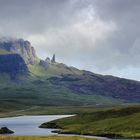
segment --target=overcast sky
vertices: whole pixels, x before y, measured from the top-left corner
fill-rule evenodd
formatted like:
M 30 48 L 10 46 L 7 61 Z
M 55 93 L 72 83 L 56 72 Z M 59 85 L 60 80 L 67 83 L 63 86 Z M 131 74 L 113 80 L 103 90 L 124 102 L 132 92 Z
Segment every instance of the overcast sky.
M 30 41 L 35 48 L 37 53 L 39 57 L 44 59 L 48 56 L 51 57 L 55 52 L 57 61 L 65 63 L 68 65 L 76 66 L 80 69 L 84 69 L 92 71 L 96 73 L 114 75 L 127 78 L 133 79 L 140 80 L 140 0 L 0 0 L 0 35 L 1 37 L 5 36 L 10 37 L 23 38 Z

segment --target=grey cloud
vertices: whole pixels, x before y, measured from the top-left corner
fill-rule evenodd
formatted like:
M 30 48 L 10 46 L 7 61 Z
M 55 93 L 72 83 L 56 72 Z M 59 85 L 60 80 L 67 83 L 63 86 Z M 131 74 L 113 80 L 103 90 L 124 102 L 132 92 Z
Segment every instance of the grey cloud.
M 139 42 L 140 32 L 140 27 L 139 29 L 140 21 L 139 17 L 140 9 L 140 1 L 138 0 L 116 0 L 118 1 L 112 0 L 108 0 L 100 1 L 96 0 L 94 1 L 96 12 L 96 14 L 103 20 L 107 21 L 112 20 L 116 23 L 117 29 L 110 39 L 105 43 L 101 45 L 103 45 L 102 50 L 104 50 L 107 46 L 108 50 L 106 53 L 105 62 L 108 62 L 108 67 L 115 67 L 119 69 L 121 68 L 134 67 L 140 67 L 138 60 L 140 58 L 139 53 L 140 55 L 140 47 L 137 43 L 137 47 L 134 47 L 136 41 Z M 99 50 L 99 54 L 103 52 Z M 101 56 L 103 56 L 102 55 L 98 55 Z
M 131 73 L 130 76 L 124 73 L 128 70 L 129 74 L 131 69 L 137 74 L 136 70 L 140 69 L 140 65 L 138 60 L 140 59 L 140 45 L 139 47 L 140 39 L 140 27 L 139 29 L 140 21 L 139 15 L 140 13 L 140 0 L 0 0 L 0 36 L 7 36 L 18 37 L 22 38 L 29 39 L 35 47 L 40 57 L 44 58 L 48 55 L 51 56 L 51 54 L 56 53 L 58 60 L 68 64 L 69 65 L 74 65 L 82 69 L 88 69 L 99 73 L 112 74 L 118 75 L 125 77 L 139 79 Z
M 24 0 L 26 1 L 20 0 L 0 0 L 0 12 L 1 26 L 1 30 L 6 29 L 10 31 L 8 32 L 12 31 L 13 34 L 15 30 L 15 28 L 17 29 L 16 32 L 23 32 L 31 34 L 32 33 L 42 33 L 48 29 L 48 28 L 53 27 L 55 28 L 57 26 L 58 27 L 65 25 L 66 21 L 68 24 L 68 20 L 67 15 L 73 13 L 69 13 L 69 4 L 68 6 L 69 1 L 67 0 Z

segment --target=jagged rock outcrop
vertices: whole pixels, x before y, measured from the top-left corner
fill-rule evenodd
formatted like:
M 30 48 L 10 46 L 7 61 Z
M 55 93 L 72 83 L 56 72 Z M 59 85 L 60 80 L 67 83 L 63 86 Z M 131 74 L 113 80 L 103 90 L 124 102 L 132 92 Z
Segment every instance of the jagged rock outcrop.
M 17 75 L 24 75 L 22 74 L 26 75 L 28 74 L 28 70 L 27 66 L 24 61 L 22 57 L 18 54 L 7 54 L 3 55 L 0 55 L 0 72 L 3 73 L 8 73 L 11 77 L 12 79 L 16 79 Z
M 55 63 L 56 62 L 55 58 L 55 54 L 53 54 L 53 56 L 51 60 L 52 63 Z
M 55 53 L 52 58 L 51 60 L 48 56 L 45 60 L 40 60 L 39 65 L 45 68 L 46 69 L 48 69 L 49 65 L 53 64 L 57 65 L 60 64 L 56 62 L 55 59 Z
M 49 65 L 46 61 L 42 60 L 41 59 L 39 65 L 45 68 L 46 70 L 49 66 Z
M 22 39 L 9 39 L 5 40 L 7 39 L 3 39 L 1 40 L 0 41 L 0 49 L 4 49 L 9 52 L 18 54 L 25 60 L 26 64 L 34 64 L 34 62 L 36 59 L 37 58 L 36 53 L 34 49 L 31 45 L 29 41 L 26 41 Z
M 44 60 L 48 63 L 51 63 L 51 61 L 49 57 L 48 57 Z

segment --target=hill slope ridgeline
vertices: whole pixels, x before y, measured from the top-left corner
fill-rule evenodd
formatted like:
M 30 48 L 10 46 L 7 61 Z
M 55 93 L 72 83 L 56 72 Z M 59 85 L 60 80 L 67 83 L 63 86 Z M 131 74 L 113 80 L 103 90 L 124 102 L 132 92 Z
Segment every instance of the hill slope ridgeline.
M 0 94 L 1 100 L 5 105 L 5 103 L 9 104 L 36 105 L 81 105 L 96 104 L 100 105 L 105 104 L 116 104 L 140 102 L 140 82 L 121 78 L 110 76 L 96 74 L 88 71 L 80 70 L 74 67 L 70 67 L 64 64 L 56 62 L 54 54 L 51 60 L 48 56 L 45 60 L 39 59 L 36 55 L 36 53 L 34 49 L 31 45 L 29 41 L 26 41 L 22 39 L 16 39 L 14 40 L 0 40 Z M 7 78 L 9 74 L 12 79 Z M 13 79 L 18 79 L 18 83 L 15 81 Z M 4 78 L 4 82 L 2 82 Z

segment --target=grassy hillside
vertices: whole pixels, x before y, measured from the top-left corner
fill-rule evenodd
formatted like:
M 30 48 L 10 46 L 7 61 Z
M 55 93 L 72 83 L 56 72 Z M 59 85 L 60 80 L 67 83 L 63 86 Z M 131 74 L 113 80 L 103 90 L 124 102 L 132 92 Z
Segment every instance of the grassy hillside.
M 42 136 L 38 137 L 40 136 L 34 136 L 30 137 L 32 136 L 29 137 L 25 136 L 27 137 L 23 136 L 13 137 L 15 136 L 11 137 L 13 136 L 1 136 L 0 139 L 3 140 L 100 140 L 98 139 L 92 139 L 94 138 L 90 139 L 92 138 L 77 137 L 76 136 L 74 137 L 57 137 L 53 136 L 49 137 Z
M 17 80 L 13 81 L 11 80 L 9 75 L 5 73 L 1 73 L 0 76 L 0 102 L 1 100 L 0 107 L 0 112 L 8 112 L 10 109 L 10 112 L 17 110 L 21 110 L 29 108 L 36 106 L 71 106 L 92 105 L 110 105 L 121 104 L 126 102 L 125 100 L 117 99 L 115 99 L 111 97 L 93 94 L 94 95 L 86 94 L 80 94 L 80 92 L 77 92 L 72 90 L 67 87 L 67 84 L 64 80 L 63 85 L 59 85 L 59 84 L 53 82 L 52 79 L 56 77 L 53 76 L 59 76 L 63 73 L 75 73 L 77 76 L 82 74 L 82 71 L 72 67 L 68 67 L 63 64 L 56 64 L 50 65 L 48 69 L 47 70 L 40 66 L 39 64 L 39 60 L 37 60 L 35 65 L 29 65 L 30 75 L 26 76 L 20 75 Z
M 13 80 L 11 80 L 8 74 L 4 73 L 0 73 L 0 98 L 1 96 L 0 110 L 1 112 L 10 110 L 11 111 L 20 110 L 37 106 L 74 106 L 97 105 L 115 105 L 119 104 L 128 103 L 139 102 L 139 87 L 140 83 L 135 81 L 127 80 L 109 76 L 104 76 L 92 73 L 87 71 L 79 70 L 73 67 L 68 67 L 67 65 L 60 63 L 49 63 L 47 69 L 45 67 L 41 66 L 39 62 L 40 61 L 37 57 L 34 64 L 28 64 L 29 71 L 29 75 L 19 75 Z M 0 54 L 8 53 L 4 50 L 0 50 Z M 134 89 L 137 92 L 133 92 Z M 133 99 L 131 100 L 128 99 Z
M 36 60 L 36 63 L 33 65 L 29 65 L 30 75 L 26 76 L 22 75 L 17 78 L 17 80 L 13 81 L 10 78 L 7 73 L 1 73 L 0 76 L 0 98 L 1 96 L 0 102 L 1 100 L 0 107 L 0 112 L 8 112 L 8 111 L 12 112 L 18 110 L 28 109 L 33 107 L 36 106 L 44 107 L 49 106 L 81 106 L 94 105 L 98 106 L 109 105 L 116 105 L 126 103 L 129 101 L 122 99 L 114 98 L 107 95 L 101 95 L 99 94 L 95 91 L 91 89 L 89 91 L 90 86 L 89 85 L 93 84 L 94 86 L 98 86 L 101 84 L 99 83 L 101 79 L 97 78 L 101 75 L 94 75 L 94 77 L 90 75 L 86 75 L 82 74 L 85 72 L 72 67 L 69 67 L 65 66 L 67 65 L 55 63 L 57 64 L 51 64 L 47 70 L 39 65 L 39 60 Z
M 62 106 L 67 105 L 65 106 L 74 105 L 94 105 L 98 104 L 103 105 L 109 104 L 108 105 L 116 104 L 120 104 L 124 102 L 124 100 L 119 100 L 108 97 L 103 96 L 78 94 L 74 92 L 63 86 L 55 85 L 51 83 L 47 80 L 34 80 L 36 81 L 28 82 L 23 84 L 22 82 L 17 84 L 9 81 L 9 83 L 5 82 L 0 84 L 0 97 L 1 102 L 0 107 L 1 109 L 4 105 L 5 106 L 4 109 L 8 108 L 10 109 L 14 108 L 19 109 L 17 108 L 22 109 L 22 107 L 35 106 Z
M 76 114 L 87 113 L 99 110 L 102 110 L 104 108 L 109 108 L 109 106 L 104 106 L 105 105 L 101 106 L 37 106 L 25 107 L 25 105 L 23 110 L 22 108 L 24 107 L 22 106 L 21 110 L 20 108 L 12 108 L 11 110 L 11 107 L 9 112 L 8 108 L 4 108 L 4 107 L 0 109 L 0 117 L 18 116 L 25 115 L 59 115 Z M 16 109 L 17 110 L 12 110 L 12 109 Z
M 46 80 L 54 86 L 56 86 L 60 88 L 64 88 L 69 90 L 71 93 L 75 93 L 82 96 L 83 95 L 89 95 L 106 97 L 110 97 L 118 100 L 122 99 L 130 103 L 131 102 L 139 102 L 140 100 L 139 96 L 140 97 L 139 93 L 140 89 L 140 82 L 127 79 L 120 78 L 111 76 L 105 76 L 82 70 L 79 70 L 73 67 L 69 67 L 64 64 L 58 63 L 54 63 L 48 64 L 48 68 L 47 69 L 41 66 L 40 66 L 39 62 L 35 62 L 37 63 L 33 65 L 29 65 L 29 68 L 31 76 L 28 78 L 32 80 L 37 80 L 41 79 L 46 81 Z M 102 101 L 102 99 L 99 103 L 99 105 Z
M 16 40 L 2 41 L 0 43 L 0 52 L 1 60 L 0 77 L 0 110 L 18 110 L 26 108 L 30 108 L 36 106 L 66 106 L 101 105 L 113 105 L 127 103 L 140 103 L 140 82 L 121 78 L 110 76 L 106 76 L 93 73 L 89 71 L 82 70 L 72 67 L 66 65 L 58 62 L 52 61 L 48 58 L 45 60 L 41 60 L 37 57 L 34 49 L 29 42 L 22 39 L 14 39 Z M 22 61 L 17 59 L 17 57 L 13 59 L 7 55 L 6 60 L 2 58 L 4 54 L 14 53 L 13 52 L 19 55 L 24 59 Z M 25 61 L 26 62 L 21 65 L 20 63 Z
M 94 135 L 101 136 L 113 137 L 122 138 L 140 138 L 140 106 L 136 106 L 130 107 L 132 106 L 128 107 L 117 107 L 110 109 L 105 109 L 96 111 L 92 111 L 78 114 L 78 115 L 71 117 L 58 120 L 47 123 L 42 124 L 40 127 L 43 128 L 61 128 L 63 129 L 56 131 L 59 133 L 70 133 Z
M 62 74 L 74 74 L 81 75 L 83 72 L 73 67 L 69 67 L 64 64 L 60 63 L 56 63 L 48 64 L 48 68 L 46 70 L 44 67 L 40 66 L 39 61 L 40 60 L 37 60 L 34 65 L 28 65 L 29 69 L 31 73 L 31 76 L 35 78 L 40 78 L 38 77 L 43 78 L 54 76 L 60 76 Z

